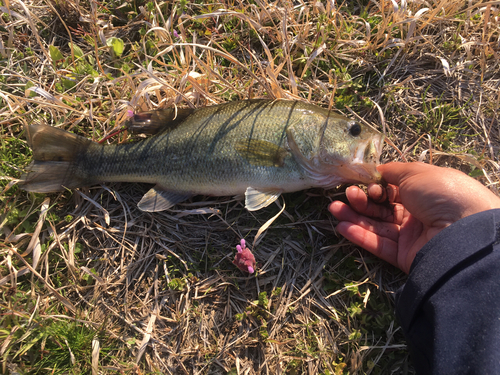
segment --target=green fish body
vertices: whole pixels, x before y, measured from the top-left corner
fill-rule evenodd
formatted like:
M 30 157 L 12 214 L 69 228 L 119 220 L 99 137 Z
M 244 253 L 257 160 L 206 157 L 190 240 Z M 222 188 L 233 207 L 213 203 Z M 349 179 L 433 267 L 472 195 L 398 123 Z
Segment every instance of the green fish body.
M 162 211 L 194 195 L 224 196 L 229 195 L 245 195 L 246 209 L 257 210 L 270 204 L 281 194 L 316 187 L 331 188 L 343 183 L 363 183 L 380 182 L 382 176 L 376 171 L 384 137 L 363 125 L 327 110 L 313 105 L 296 101 L 246 100 L 192 110 L 181 110 L 176 118 L 161 115 L 171 113 L 173 109 L 136 115 L 128 122 L 133 127 L 156 120 L 158 134 L 137 142 L 118 145 L 102 145 L 60 129 L 42 125 L 30 125 L 28 131 L 30 144 L 35 158 L 21 182 L 23 189 L 36 192 L 52 192 L 104 182 L 143 182 L 156 184 L 139 202 L 139 208 L 146 211 Z

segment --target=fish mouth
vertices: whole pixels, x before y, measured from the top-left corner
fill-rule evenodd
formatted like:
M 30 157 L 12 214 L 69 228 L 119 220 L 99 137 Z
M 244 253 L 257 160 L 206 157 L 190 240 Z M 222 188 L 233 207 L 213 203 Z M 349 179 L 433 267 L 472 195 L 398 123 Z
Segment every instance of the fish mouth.
M 382 152 L 384 137 L 382 134 L 373 137 L 364 142 L 360 143 L 356 149 L 352 161 L 353 170 L 359 175 L 357 176 L 359 181 L 365 183 L 382 183 L 382 177 L 379 171 L 378 172 L 376 167 L 380 164 L 380 157 Z

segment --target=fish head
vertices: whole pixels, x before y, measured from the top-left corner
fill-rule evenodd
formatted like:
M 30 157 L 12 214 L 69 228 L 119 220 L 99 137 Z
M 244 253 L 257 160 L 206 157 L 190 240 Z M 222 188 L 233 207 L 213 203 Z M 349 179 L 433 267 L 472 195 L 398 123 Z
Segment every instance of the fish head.
M 380 158 L 383 146 L 383 142 L 384 136 L 369 127 L 358 122 L 341 116 L 330 116 L 320 137 L 316 162 L 320 171 L 329 175 L 333 174 L 341 178 L 342 182 L 371 184 L 372 183 L 381 183 L 382 177 L 376 168 L 380 163 Z
M 315 180 L 317 185 L 326 188 L 331 188 L 343 183 L 361 183 L 365 184 L 382 182 L 381 174 L 377 170 L 382 149 L 384 136 L 367 126 L 346 117 L 328 112 L 319 116 L 308 124 L 302 124 L 301 132 L 297 126 L 293 132 L 288 132 L 288 144 L 291 151 L 310 177 Z M 312 122 L 316 122 L 316 126 L 312 126 Z

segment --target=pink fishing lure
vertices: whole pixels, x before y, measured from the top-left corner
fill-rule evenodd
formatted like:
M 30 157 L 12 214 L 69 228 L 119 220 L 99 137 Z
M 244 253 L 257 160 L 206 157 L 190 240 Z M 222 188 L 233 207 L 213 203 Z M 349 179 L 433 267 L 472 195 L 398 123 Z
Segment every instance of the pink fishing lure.
M 251 252 L 246 246 L 245 240 L 241 239 L 240 245 L 236 245 L 237 253 L 233 262 L 238 268 L 244 272 L 247 272 L 251 274 L 255 272 L 256 263 L 254 255 Z

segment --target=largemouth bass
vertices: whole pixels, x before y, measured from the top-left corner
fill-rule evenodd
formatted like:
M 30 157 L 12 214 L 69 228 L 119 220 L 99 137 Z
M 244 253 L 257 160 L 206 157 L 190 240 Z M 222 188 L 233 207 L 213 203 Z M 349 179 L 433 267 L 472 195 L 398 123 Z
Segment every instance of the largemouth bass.
M 381 176 L 377 171 L 383 140 L 382 135 L 357 122 L 317 106 L 296 101 L 246 100 L 192 110 L 181 110 L 175 118 L 163 115 L 174 112 L 158 110 L 136 115 L 129 121 L 132 127 L 156 123 L 158 134 L 137 142 L 118 145 L 103 145 L 54 127 L 42 125 L 29 125 L 28 130 L 28 141 L 33 150 L 34 160 L 20 183 L 23 190 L 45 193 L 86 186 L 103 182 L 142 182 L 156 184 L 138 203 L 139 209 L 152 212 L 164 210 L 195 195 L 225 196 L 230 195 L 245 195 L 245 206 L 250 212 L 265 207 L 277 199 L 280 194 L 316 187 L 328 189 L 343 183 L 363 183 L 380 182 Z

